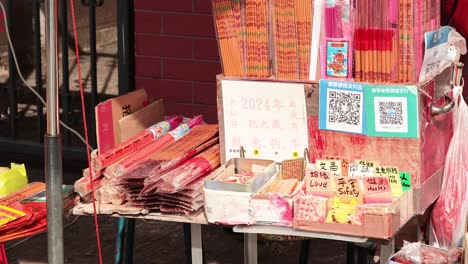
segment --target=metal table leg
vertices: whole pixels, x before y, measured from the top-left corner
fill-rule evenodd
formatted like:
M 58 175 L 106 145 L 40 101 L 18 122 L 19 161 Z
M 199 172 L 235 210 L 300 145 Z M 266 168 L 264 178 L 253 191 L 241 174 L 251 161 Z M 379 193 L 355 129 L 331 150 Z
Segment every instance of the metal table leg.
M 133 255 L 134 243 L 135 223 L 135 219 L 127 219 L 127 229 L 126 248 L 126 264 L 132 264 L 133 262 Z
M 122 217 L 123 218 L 119 218 L 118 225 L 117 238 L 116 245 L 115 264 L 122 264 L 124 247 L 125 236 L 126 224 L 126 219 Z
M 257 264 L 257 259 L 258 261 L 257 254 L 257 234 L 253 233 L 245 233 L 244 236 L 244 264 Z
M 201 225 L 199 224 L 191 224 L 191 246 L 192 264 L 203 264 L 203 257 L 202 242 Z
M 383 244 L 381 245 L 380 254 L 380 263 L 386 263 L 390 257 L 394 254 L 395 250 L 395 238 L 391 238 L 388 242 L 389 243 Z

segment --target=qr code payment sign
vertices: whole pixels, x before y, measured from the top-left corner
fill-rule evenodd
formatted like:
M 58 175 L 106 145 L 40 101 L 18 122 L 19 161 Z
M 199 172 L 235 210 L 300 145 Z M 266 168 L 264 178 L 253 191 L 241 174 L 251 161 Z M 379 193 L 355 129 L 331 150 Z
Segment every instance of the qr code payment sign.
M 375 128 L 377 132 L 391 132 L 408 133 L 408 123 L 407 112 L 408 114 L 407 97 L 374 97 L 375 124 Z
M 345 131 L 357 133 L 362 133 L 363 121 L 363 94 L 362 92 L 328 89 L 327 92 L 327 128 L 332 130 Z

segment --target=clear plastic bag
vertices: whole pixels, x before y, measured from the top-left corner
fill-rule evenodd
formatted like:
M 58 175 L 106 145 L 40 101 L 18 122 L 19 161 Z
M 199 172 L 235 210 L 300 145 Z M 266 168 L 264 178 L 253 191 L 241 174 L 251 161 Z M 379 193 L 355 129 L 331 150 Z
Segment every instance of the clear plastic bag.
M 458 103 L 454 110 L 453 116 L 454 132 L 453 137 L 450 143 L 445 162 L 444 175 L 441 193 L 439 198 L 435 204 L 432 214 L 432 224 L 434 240 L 431 244 L 444 248 L 451 248 L 461 246 L 466 223 L 468 204 L 468 144 L 467 140 L 468 122 L 468 107 L 461 95 L 461 91 L 460 87 L 455 87 L 459 89 L 454 97 Z

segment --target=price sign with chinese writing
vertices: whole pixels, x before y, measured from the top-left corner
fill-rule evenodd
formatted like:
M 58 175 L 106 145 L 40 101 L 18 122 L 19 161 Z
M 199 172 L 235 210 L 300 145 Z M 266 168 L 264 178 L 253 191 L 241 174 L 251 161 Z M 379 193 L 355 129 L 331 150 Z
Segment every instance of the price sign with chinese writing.
M 255 81 L 222 80 L 222 101 L 225 149 L 226 160 L 239 157 L 239 149 L 242 145 L 245 150 L 245 158 L 253 158 L 271 159 L 279 162 L 298 157 L 308 146 L 307 123 L 304 84 Z
M 400 196 L 403 194 L 402 183 L 401 181 L 399 172 L 397 167 L 392 167 L 386 166 L 384 167 L 379 166 L 375 167 L 375 176 L 386 177 L 388 180 L 390 184 L 392 192 L 392 194 L 396 196 Z
M 382 193 L 391 192 L 391 189 L 390 184 L 387 178 L 383 177 L 368 177 L 364 179 L 364 183 L 365 191 L 368 194 Z
M 331 180 L 330 172 L 324 171 L 317 171 L 316 170 L 309 172 L 306 176 L 306 193 L 309 194 L 313 194 L 317 195 L 322 196 L 321 194 L 326 195 L 324 196 L 328 197 L 332 195 L 332 191 Z
M 343 176 L 342 173 L 342 160 L 316 160 L 316 166 L 317 170 L 322 171 L 327 171 L 331 172 L 332 176 Z
M 402 185 L 403 191 L 405 192 L 411 188 L 411 177 L 409 173 L 405 172 L 400 172 L 400 177 Z
M 375 168 L 375 167 L 379 166 L 379 163 L 374 161 L 360 160 L 355 160 L 356 165 L 357 164 L 360 164 L 364 166 L 371 167 Z
M 364 199 L 365 203 L 372 204 L 392 203 L 392 194 L 390 184 L 387 178 L 383 177 L 368 177 L 363 180 L 364 184 L 364 188 L 365 194 Z
M 345 203 L 348 202 L 352 201 L 354 199 L 357 201 L 362 202 L 362 197 L 363 195 L 362 190 L 360 186 L 359 179 L 355 178 L 347 177 L 334 177 L 334 180 L 336 188 L 336 196 L 340 201 Z
M 355 177 L 361 179 L 364 177 L 372 177 L 374 173 L 374 168 L 367 165 L 360 164 L 354 163 L 356 164 L 351 164 L 349 165 L 349 169 L 348 176 L 353 177 Z

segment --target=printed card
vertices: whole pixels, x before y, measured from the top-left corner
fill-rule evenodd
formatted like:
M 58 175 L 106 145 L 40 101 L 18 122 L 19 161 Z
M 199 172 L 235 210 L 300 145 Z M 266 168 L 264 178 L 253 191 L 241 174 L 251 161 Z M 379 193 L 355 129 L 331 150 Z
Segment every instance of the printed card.
M 295 219 L 300 220 L 312 221 L 317 222 L 323 223 L 325 221 L 327 214 L 327 205 L 329 199 L 310 195 L 306 195 L 302 196 L 299 196 L 295 199 L 294 204 L 294 215 Z
M 357 83 L 343 82 L 331 80 L 320 80 L 319 123 L 319 128 L 325 130 L 329 130 L 352 133 L 365 134 L 364 99 L 364 85 Z
M 348 61 L 347 61 L 349 50 L 349 45 L 348 41 L 327 41 L 326 44 L 327 59 L 326 70 L 326 75 L 330 77 L 342 78 L 346 78 L 348 75 Z
M 302 159 L 295 159 L 282 161 L 281 170 L 282 171 L 281 176 L 282 179 L 296 179 L 300 181 L 302 181 L 305 173 L 304 170 L 304 159 L 300 158 Z
M 367 132 L 368 136 L 394 137 L 409 138 L 418 138 L 418 107 L 417 86 L 388 86 L 366 85 L 365 90 L 365 101 Z

